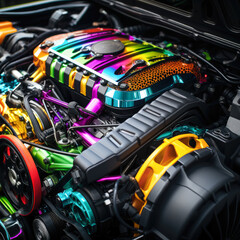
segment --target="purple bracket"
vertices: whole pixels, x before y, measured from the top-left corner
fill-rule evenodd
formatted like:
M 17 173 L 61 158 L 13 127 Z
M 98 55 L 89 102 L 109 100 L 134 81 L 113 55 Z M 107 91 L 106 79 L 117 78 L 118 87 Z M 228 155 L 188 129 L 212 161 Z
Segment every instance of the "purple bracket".
M 100 140 L 100 139 L 95 137 L 86 130 L 85 129 L 81 129 L 76 131 L 82 138 L 85 144 L 89 146 L 90 146 Z M 98 98 L 92 98 L 89 103 L 86 107 L 86 109 L 97 114 L 100 114 L 103 109 L 104 105 Z M 57 105 L 61 106 L 65 108 L 68 108 L 68 103 L 50 96 L 49 95 L 51 91 L 45 92 L 47 91 L 42 91 L 42 99 L 53 103 Z M 88 114 L 88 116 L 84 118 L 82 117 L 75 123 L 73 125 L 74 127 L 83 126 L 91 123 L 95 116 L 92 115 L 83 111 L 82 109 L 79 109 L 80 113 L 84 114 L 84 115 Z

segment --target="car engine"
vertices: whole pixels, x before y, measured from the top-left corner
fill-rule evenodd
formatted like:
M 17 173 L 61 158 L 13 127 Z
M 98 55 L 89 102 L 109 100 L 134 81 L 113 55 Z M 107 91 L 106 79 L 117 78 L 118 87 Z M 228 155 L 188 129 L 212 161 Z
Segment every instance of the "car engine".
M 22 11 L 15 9 L 0 13 L 0 185 L 0 239 L 74 240 L 79 239 L 130 239 L 240 239 L 240 181 L 240 107 L 239 52 L 201 39 L 196 39 L 124 14 L 111 8 L 115 5 L 100 4 L 96 1 L 82 2 L 77 1 L 67 2 L 57 1 L 53 3 L 45 3 L 26 6 Z

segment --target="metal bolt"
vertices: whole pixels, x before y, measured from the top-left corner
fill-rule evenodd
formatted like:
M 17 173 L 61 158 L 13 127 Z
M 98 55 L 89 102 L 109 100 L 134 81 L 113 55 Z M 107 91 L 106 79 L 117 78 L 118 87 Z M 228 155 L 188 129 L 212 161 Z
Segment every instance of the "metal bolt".
M 21 182 L 19 180 L 16 185 L 18 188 L 21 184 Z
M 50 162 L 49 158 L 46 158 L 43 160 L 44 164 L 50 164 Z
M 59 196 L 57 196 L 56 199 L 56 204 L 58 207 L 62 207 L 62 202 Z
M 121 90 L 125 90 L 129 88 L 128 84 L 124 83 L 121 83 L 119 86 L 119 87 Z
M 24 121 L 25 120 L 23 116 L 19 116 L 19 120 L 22 121 Z
M 92 74 L 91 77 L 91 79 L 95 80 L 97 77 L 95 74 Z
M 101 78 L 100 83 L 102 86 L 106 86 L 107 85 L 107 81 L 103 79 L 102 80 Z
M 83 73 L 83 75 L 88 76 L 89 74 L 90 73 L 86 70 L 84 70 Z

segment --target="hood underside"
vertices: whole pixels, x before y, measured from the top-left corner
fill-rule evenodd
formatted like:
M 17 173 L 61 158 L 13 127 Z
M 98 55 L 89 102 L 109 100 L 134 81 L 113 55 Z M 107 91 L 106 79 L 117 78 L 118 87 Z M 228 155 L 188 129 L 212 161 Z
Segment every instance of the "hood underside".
M 143 0 L 122 0 L 114 1 L 102 0 L 97 2 L 102 4 L 131 17 L 138 19 L 141 21 L 164 27 L 197 39 L 208 41 L 214 44 L 237 50 L 240 50 L 240 20 L 239 16 L 240 6 L 240 2 L 236 0 L 231 1 L 223 0 L 216 1 L 198 0 L 151 0 L 147 1 Z

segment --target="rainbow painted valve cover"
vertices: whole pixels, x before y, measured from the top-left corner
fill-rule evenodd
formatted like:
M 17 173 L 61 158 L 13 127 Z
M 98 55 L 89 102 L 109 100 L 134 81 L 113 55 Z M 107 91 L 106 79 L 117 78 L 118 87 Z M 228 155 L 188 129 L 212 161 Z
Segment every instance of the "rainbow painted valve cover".
M 34 64 L 40 68 L 33 75 L 33 81 L 38 81 L 44 77 L 49 76 L 73 89 L 77 92 L 89 98 L 96 97 L 100 99 L 106 106 L 123 109 L 143 106 L 148 100 L 153 98 L 177 84 L 186 84 L 200 78 L 199 68 L 194 63 L 184 61 L 179 57 L 168 51 L 124 33 L 118 30 L 97 28 L 58 35 L 47 39 L 34 50 Z

